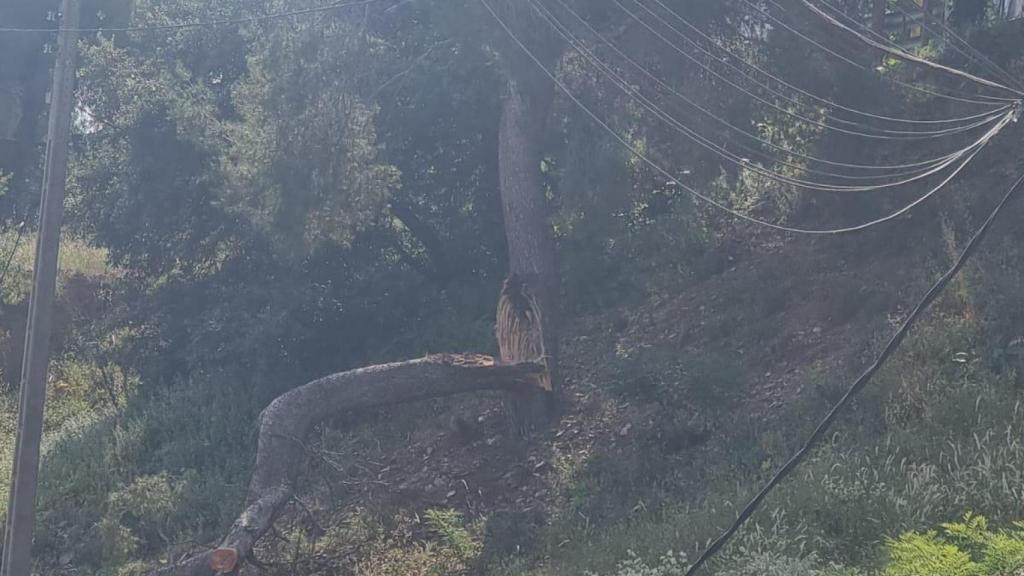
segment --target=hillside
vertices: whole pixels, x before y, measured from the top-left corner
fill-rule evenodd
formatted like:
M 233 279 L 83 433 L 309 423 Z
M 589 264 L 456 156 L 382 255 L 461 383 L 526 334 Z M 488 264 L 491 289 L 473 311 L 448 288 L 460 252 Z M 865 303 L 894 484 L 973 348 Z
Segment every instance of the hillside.
M 888 229 L 866 245 L 862 239 L 786 242 L 720 253 L 721 270 L 700 279 L 666 279 L 634 303 L 586 313 L 570 321 L 563 342 L 566 385 L 561 418 L 551 429 L 524 442 L 508 436 L 499 397 L 466 397 L 358 415 L 340 415 L 310 439 L 299 499 L 277 523 L 281 538 L 266 538 L 258 555 L 267 574 L 428 574 L 435 570 L 495 574 L 561 574 L 611 570 L 632 552 L 653 559 L 670 550 L 692 552 L 730 516 L 732 508 L 797 442 L 863 365 L 907 307 L 948 262 L 970 224 L 942 219 Z M 1021 456 L 1017 433 L 1024 417 L 1013 400 L 1020 384 L 1019 292 L 1000 290 L 1019 282 L 1020 228 L 1012 225 L 1024 212 L 1017 203 L 975 264 L 848 416 L 828 447 L 762 511 L 727 565 L 754 562 L 762 554 L 809 558 L 803 571 L 826 561 L 870 566 L 884 537 L 950 520 L 967 511 L 1011 520 L 1019 513 L 1004 504 L 1017 495 Z M 88 391 L 56 384 L 51 406 L 67 406 L 48 454 L 48 525 L 61 534 L 45 571 L 61 575 L 96 552 L 94 537 L 106 547 L 157 529 L 171 506 L 183 506 L 181 498 L 220 499 L 212 511 L 230 520 L 249 461 L 242 454 L 220 496 L 202 493 L 219 480 L 202 478 L 202 467 L 184 476 L 142 474 L 160 442 L 180 443 L 179 434 L 143 417 L 178 405 L 174 398 L 155 399 L 156 406 L 131 405 L 105 416 L 74 415 L 75 398 Z M 107 535 L 104 523 L 90 528 L 65 499 L 71 486 L 88 502 L 109 465 L 122 468 L 133 482 L 96 506 L 119 512 L 120 534 Z M 173 560 L 192 549 L 193 544 L 166 542 L 153 551 Z M 234 460 L 231 445 L 213 445 L 207 458 Z M 237 446 L 248 446 L 251 423 L 230 434 Z M 123 457 L 107 447 L 111 432 L 127 443 Z M 197 423 L 214 416 L 203 411 L 191 417 Z M 102 461 L 81 468 L 94 451 Z M 242 424 L 252 411 L 231 417 Z
M 890 230 L 868 251 L 860 240 L 778 244 L 775 248 L 722 254 L 725 269 L 674 292 L 669 283 L 639 302 L 581 316 L 570 323 L 564 343 L 566 379 L 563 413 L 557 425 L 524 443 L 507 436 L 499 398 L 464 398 L 360 415 L 341 415 L 312 437 L 299 498 L 277 525 L 282 537 L 266 539 L 258 555 L 268 574 L 426 574 L 468 566 L 471 573 L 515 574 L 532 564 L 531 574 L 583 573 L 589 569 L 610 570 L 632 551 L 647 557 L 694 549 L 729 517 L 731 509 L 794 445 L 866 361 L 873 349 L 961 243 L 953 229 L 932 224 Z M 995 310 L 1021 310 L 1018 294 L 1000 294 L 996 287 L 1019 282 L 1020 272 L 998 265 L 1015 257 L 1019 231 L 1008 222 L 1024 213 L 1018 204 L 980 260 L 862 399 L 829 445 L 767 508 L 731 555 L 737 565 L 763 554 L 811 558 L 804 571 L 823 561 L 871 563 L 884 536 L 950 519 L 968 510 L 998 518 L 1016 518 L 1004 499 L 1015 497 L 1021 452 L 1015 435 L 1023 415 L 1007 403 L 1016 393 L 1017 364 L 996 364 L 990 347 L 1011 341 Z M 147 500 L 165 490 L 188 490 L 196 478 L 139 476 L 121 497 Z M 162 516 L 156 502 L 151 517 L 124 507 L 139 531 Z M 176 559 L 192 546 L 172 543 L 161 553 Z M 90 424 L 74 423 L 76 438 L 88 439 Z M 73 565 L 82 553 L 69 548 L 60 563 Z M 232 498 L 221 504 L 230 516 Z M 1018 358 L 1015 346 L 1003 359 Z M 114 429 L 132 425 L 129 417 Z
M 1024 23 L 994 1 L 955 0 L 946 9 L 899 0 L 784 0 L 420 1 L 83 0 L 72 142 L 32 559 L 39 576 L 207 576 L 212 558 L 251 576 L 687 576 L 687 568 L 799 447 L 969 242 L 1023 168 Z M 982 246 L 825 437 L 700 574 L 711 576 L 1012 576 L 1024 567 L 1024 200 L 1016 197 L 1001 213 Z M 12 460 L 35 231 L 26 216 L 37 208 L 43 150 L 30 136 L 40 128 L 41 62 L 19 62 L 0 49 L 0 89 L 25 110 L 9 116 L 9 141 L 25 151 L 0 163 L 0 287 L 0 465 Z M 0 7 L 0 34 L 38 34 L 30 14 Z
M 336 422 L 315 441 L 302 502 L 281 524 L 291 542 L 269 543 L 263 554 L 293 561 L 267 573 L 334 573 L 340 565 L 364 574 L 423 573 L 452 564 L 443 548 L 448 534 L 425 512 L 449 509 L 483 547 L 464 559 L 472 573 L 519 574 L 517 566 L 538 565 L 529 574 L 581 574 L 590 569 L 610 570 L 632 551 L 650 559 L 670 550 L 692 552 L 729 517 L 731 508 L 791 450 L 863 365 L 903 312 L 947 258 L 946 249 L 924 236 L 941 237 L 942 230 L 910 227 L 865 259 L 845 259 L 843 243 L 781 246 L 769 252 L 727 256 L 729 268 L 676 294 L 655 293 L 638 306 L 627 306 L 574 320 L 565 344 L 565 411 L 555 428 L 522 446 L 506 437 L 499 403 L 472 398 Z M 827 449 L 760 516 L 731 563 L 741 565 L 760 554 L 816 558 L 800 569 L 809 574 L 819 562 L 871 562 L 884 536 L 930 525 L 968 511 L 1011 519 L 1017 513 L 998 502 L 1016 493 L 1015 479 L 1020 480 L 1019 409 L 1005 406 L 1019 368 L 994 367 L 987 347 L 1008 337 L 979 330 L 983 319 L 1008 302 L 980 302 L 988 286 L 1013 282 L 992 264 L 1006 256 L 997 251 L 973 269 L 956 294 L 945 299 L 897 360 L 857 405 Z M 935 250 L 910 250 L 896 246 L 934 246 Z M 780 571 L 785 559 L 768 563 Z M 927 430 L 940 436 L 921 441 Z M 783 263 L 801 261 L 799 270 Z

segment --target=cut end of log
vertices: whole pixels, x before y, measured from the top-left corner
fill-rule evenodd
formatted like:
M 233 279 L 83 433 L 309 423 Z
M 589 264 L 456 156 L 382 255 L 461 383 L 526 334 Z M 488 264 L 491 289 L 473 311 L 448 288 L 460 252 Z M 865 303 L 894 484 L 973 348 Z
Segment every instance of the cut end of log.
M 232 548 L 217 548 L 210 553 L 209 558 L 209 565 L 212 570 L 219 574 L 230 573 L 237 567 L 238 561 L 238 552 Z

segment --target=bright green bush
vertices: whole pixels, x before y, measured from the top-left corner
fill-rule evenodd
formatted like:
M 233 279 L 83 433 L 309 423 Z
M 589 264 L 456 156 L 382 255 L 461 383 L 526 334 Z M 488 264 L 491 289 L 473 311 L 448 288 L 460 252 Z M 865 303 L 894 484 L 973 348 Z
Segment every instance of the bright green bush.
M 1024 524 L 1018 523 L 1014 530 L 990 531 L 986 517 L 967 514 L 960 523 L 943 524 L 943 531 L 909 532 L 888 543 L 889 563 L 884 572 L 884 576 L 1015 576 L 1024 570 Z

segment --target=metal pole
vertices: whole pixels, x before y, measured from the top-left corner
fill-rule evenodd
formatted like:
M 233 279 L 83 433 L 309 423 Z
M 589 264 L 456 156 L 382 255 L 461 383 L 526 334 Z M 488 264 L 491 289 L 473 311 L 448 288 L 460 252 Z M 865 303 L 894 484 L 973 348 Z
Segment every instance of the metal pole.
M 55 296 L 59 249 L 72 114 L 77 33 L 72 30 L 79 27 L 78 0 L 63 0 L 63 15 L 58 40 L 58 52 L 54 71 L 48 122 L 48 133 L 38 235 L 20 389 L 17 436 L 0 576 L 29 576 L 30 568 L 35 502 L 39 468 L 43 413 L 46 390 L 53 305 Z

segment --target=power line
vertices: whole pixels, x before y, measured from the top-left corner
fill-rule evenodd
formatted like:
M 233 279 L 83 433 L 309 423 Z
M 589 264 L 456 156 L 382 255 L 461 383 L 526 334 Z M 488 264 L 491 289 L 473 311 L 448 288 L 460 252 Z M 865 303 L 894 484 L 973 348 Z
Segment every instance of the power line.
M 782 151 L 790 155 L 812 161 L 834 166 L 854 169 L 879 170 L 925 167 L 925 170 L 966 151 L 973 147 L 972 145 L 943 156 L 925 161 L 907 164 L 885 166 L 852 164 L 832 161 L 801 153 L 751 134 L 708 110 L 655 75 L 615 45 L 592 26 L 563 0 L 556 0 L 560 6 L 581 23 L 593 34 L 627 62 L 667 91 L 717 122 L 738 133 L 774 149 Z M 804 171 L 843 179 L 858 180 L 908 176 L 922 172 L 917 170 L 892 174 L 861 176 L 842 175 L 813 169 L 783 161 L 779 162 L 784 165 L 800 169 Z M 564 31 L 557 31 L 578 50 L 584 51 L 601 64 L 601 59 L 590 51 L 574 42 L 569 36 L 575 37 L 563 23 Z M 745 149 L 759 155 L 765 154 L 740 144 Z M 545 9 L 551 19 L 558 20 L 550 11 Z M 1008 104 L 998 110 L 1005 111 L 1009 109 Z M 605 63 L 604 68 L 611 69 Z
M 1011 84 L 1022 85 L 1014 77 L 989 59 L 984 54 L 958 35 L 950 28 L 941 22 L 937 23 L 944 31 L 943 35 L 954 37 L 966 46 L 968 51 L 963 50 L 953 42 L 949 42 L 953 49 L 964 56 L 971 62 L 978 62 L 987 68 L 989 72 Z M 887 45 L 893 48 L 903 50 L 902 46 L 888 37 L 846 14 L 843 10 L 826 0 L 820 0 L 821 4 L 830 9 L 833 15 L 863 31 Z M 931 15 L 927 10 L 922 9 L 922 18 L 921 25 L 923 29 L 934 35 L 939 36 L 927 23 Z M 913 17 L 906 10 L 899 6 L 899 0 L 895 0 L 894 7 L 905 17 Z M 920 9 L 923 7 L 915 5 L 915 7 Z M 968 52 L 973 52 L 975 56 Z
M 751 62 L 724 46 L 720 45 L 717 41 L 687 19 L 660 0 L 653 0 L 656 4 L 693 32 L 725 53 L 766 77 L 789 89 L 830 107 L 868 118 L 896 123 L 918 124 L 940 124 L 974 120 L 986 113 L 961 118 L 934 120 L 921 120 L 889 117 L 868 112 L 830 101 L 798 87 L 774 75 L 756 64 Z M 714 57 L 713 55 L 637 0 L 637 4 L 667 27 L 671 29 L 699 50 L 709 56 Z M 802 106 L 809 105 L 771 90 L 768 86 L 752 78 L 749 74 L 723 60 L 726 65 L 768 89 L 771 93 L 776 94 L 790 102 Z M 863 125 L 857 122 L 832 117 L 837 121 L 854 125 Z M 884 131 L 893 134 L 910 134 L 914 132 L 896 132 Z
M 948 42 L 954 51 L 966 57 L 968 61 L 979 63 L 995 76 L 1000 77 L 1009 84 L 1022 87 L 1020 80 L 1016 78 L 1005 69 L 994 62 L 964 38 L 960 36 L 950 27 L 940 20 L 934 21 L 929 10 L 922 8 L 922 16 L 921 25 L 924 30 L 935 36 L 944 36 L 956 40 Z M 900 4 L 899 0 L 897 0 L 895 7 L 905 17 L 912 17 Z M 932 21 L 941 30 L 941 34 L 937 32 L 927 22 Z M 961 43 L 963 47 L 958 46 L 957 42 Z M 909 2 L 913 0 L 903 0 Z
M 849 186 L 825 184 L 790 177 L 775 173 L 750 162 L 726 150 L 687 126 L 630 86 L 627 82 L 606 64 L 594 56 L 586 47 L 578 45 L 577 41 L 571 32 L 563 29 L 555 16 L 538 2 L 531 0 L 530 4 L 571 46 L 578 50 L 605 76 L 630 97 L 667 124 L 701 146 L 735 164 L 741 168 L 747 169 L 778 182 L 812 190 L 830 192 L 864 192 L 898 186 L 913 182 L 937 173 L 954 163 L 966 153 L 986 139 L 988 135 L 984 136 L 977 142 L 953 155 L 948 159 L 923 172 L 906 179 L 899 181 L 873 185 Z M 781 161 L 782 164 L 800 169 L 801 166 Z M 825 173 L 834 176 L 842 176 L 829 173 Z
M 845 56 L 805 34 L 749 0 L 740 0 L 745 4 L 795 36 L 820 49 L 826 53 L 851 66 L 869 73 L 869 68 L 860 63 Z M 984 95 L 967 94 L 965 97 L 941 93 L 894 78 L 882 78 L 898 86 L 937 98 L 976 105 L 990 106 L 995 102 L 1005 103 L 1014 101 L 1014 99 Z M 774 0 L 767 0 L 768 4 L 787 14 L 786 9 Z M 953 93 L 965 94 L 953 89 L 947 89 Z M 983 98 L 987 100 L 978 100 L 974 98 Z
M 0 33 L 45 33 L 64 32 L 87 33 L 117 33 L 169 31 L 192 28 L 215 27 L 254 23 L 285 18 L 319 13 L 353 7 L 365 6 L 376 3 L 382 0 L 358 0 L 350 2 L 336 3 L 323 6 L 279 12 L 256 16 L 207 21 L 201 21 L 151 26 L 78 28 L 28 28 L 0 27 Z
M 692 576 L 727 543 L 758 508 L 768 494 L 790 474 L 822 439 L 840 413 L 867 384 L 899 346 L 917 321 L 965 265 L 987 234 L 994 222 L 1024 183 L 1023 174 L 1009 190 L 970 240 L 954 264 L 925 294 L 866 371 L 855 381 L 843 396 L 830 410 L 801 447 L 742 510 L 734 523 L 714 541 L 688 570 L 684 576 Z
M 972 149 L 975 145 L 967 148 L 945 161 L 921 174 L 901 181 L 879 185 L 845 186 L 817 183 L 777 174 L 749 162 L 717 145 L 694 130 L 686 126 L 645 97 L 634 90 L 620 77 L 615 72 L 604 69 L 603 73 L 611 78 L 616 85 L 658 118 L 699 145 L 738 166 L 744 168 L 781 183 L 812 190 L 828 192 L 862 192 L 903 185 L 937 173 L 954 163 L 966 152 Z M 975 154 L 971 154 L 951 175 L 922 198 L 928 198 L 944 186 L 965 167 Z M 1008 114 L 1003 114 L 1003 121 L 979 139 L 976 145 L 980 146 L 1001 130 L 1010 118 Z M 786 165 L 800 167 L 781 161 Z M 594 65 L 601 69 L 600 63 Z M 981 148 L 975 149 L 975 153 Z
M 878 140 L 917 140 L 930 139 L 964 131 L 960 128 L 932 133 L 922 132 L 920 136 L 884 134 L 871 134 L 829 125 L 788 109 L 753 93 L 724 76 L 685 51 L 644 20 L 627 8 L 618 0 L 610 0 L 630 17 L 674 50 L 697 65 L 741 92 L 782 113 L 812 125 L 849 135 Z M 681 31 L 662 20 L 661 22 L 683 38 L 689 40 Z M 637 5 L 657 18 L 656 14 L 652 12 L 638 0 L 631 0 Z M 965 128 L 973 129 L 978 125 Z
M 961 171 L 977 154 L 1013 117 L 1010 113 L 986 135 L 987 137 L 975 151 L 943 182 L 933 190 L 895 212 L 880 218 L 854 226 L 828 229 L 805 229 L 776 224 L 741 213 L 702 193 L 680 181 L 642 152 L 629 143 L 606 122 L 576 96 L 536 55 L 519 37 L 486 0 L 480 0 L 481 3 L 513 41 L 538 68 L 549 79 L 577 106 L 611 136 L 639 159 L 692 196 L 714 207 L 739 219 L 779 231 L 812 235 L 835 235 L 856 232 L 893 220 L 905 214 L 932 196 Z
M 809 0 L 799 0 L 802 4 L 833 26 L 853 35 L 865 43 L 897 58 L 909 62 L 914 63 L 966 79 L 978 84 L 1010 92 L 1019 96 L 1024 96 L 1024 92 L 1004 85 L 994 81 L 985 79 L 967 72 L 921 58 L 902 49 L 887 46 L 871 38 L 843 23 L 824 11 Z
M 847 23 L 855 29 L 863 31 L 883 44 L 882 50 L 889 53 L 885 46 L 892 50 L 899 52 L 903 52 L 903 47 L 899 44 L 887 36 L 877 31 L 845 13 L 842 9 L 828 2 L 828 0 L 819 0 L 821 4 L 831 10 L 833 17 L 838 19 Z M 1014 101 L 1014 99 L 983 94 L 978 94 L 977 97 L 984 98 L 995 101 Z M 785 12 L 785 9 L 778 4 L 775 0 L 766 0 L 770 3 Z M 919 62 L 927 66 L 934 63 L 919 57 Z M 952 89 L 948 89 L 953 92 L 958 92 Z M 750 0 L 742 0 L 746 3 Z

